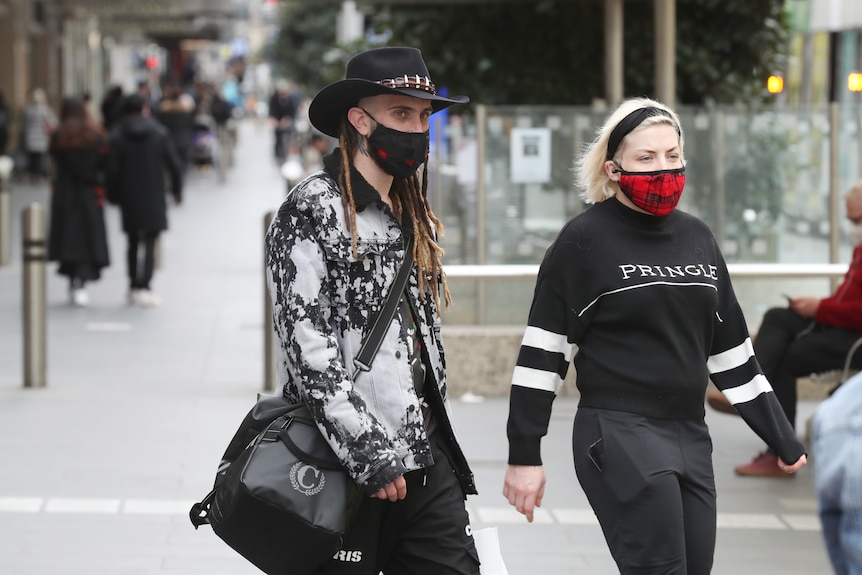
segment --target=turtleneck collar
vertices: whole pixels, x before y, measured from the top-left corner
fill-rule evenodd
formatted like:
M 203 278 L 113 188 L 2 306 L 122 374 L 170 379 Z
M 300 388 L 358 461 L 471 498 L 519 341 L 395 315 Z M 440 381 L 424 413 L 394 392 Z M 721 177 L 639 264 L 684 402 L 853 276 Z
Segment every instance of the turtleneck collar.
M 661 228 L 671 219 L 675 217 L 677 209 L 665 216 L 657 216 L 637 211 L 625 205 L 614 196 L 598 204 L 603 205 L 620 219 L 630 224 L 640 227 L 646 227 Z

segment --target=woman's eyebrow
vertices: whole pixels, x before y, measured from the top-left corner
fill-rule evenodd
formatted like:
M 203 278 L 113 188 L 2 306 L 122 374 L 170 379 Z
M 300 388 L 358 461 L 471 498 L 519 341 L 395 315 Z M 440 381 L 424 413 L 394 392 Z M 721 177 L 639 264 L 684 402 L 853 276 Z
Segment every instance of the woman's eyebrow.
M 645 148 L 636 148 L 634 151 L 637 153 L 657 153 L 656 150 L 649 148 Z M 679 147 L 680 146 L 676 145 L 664 151 L 666 152 L 664 153 L 678 151 Z

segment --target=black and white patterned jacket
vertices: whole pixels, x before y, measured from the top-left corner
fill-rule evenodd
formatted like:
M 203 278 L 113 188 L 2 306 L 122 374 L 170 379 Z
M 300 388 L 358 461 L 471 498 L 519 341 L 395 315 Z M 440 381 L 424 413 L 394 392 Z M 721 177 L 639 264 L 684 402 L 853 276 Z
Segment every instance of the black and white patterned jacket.
M 412 228 L 402 228 L 376 192 L 354 168 L 351 181 L 357 212 L 358 259 L 354 255 L 336 178 L 340 168 L 337 151 L 325 159 L 325 170 L 312 175 L 292 189 L 273 220 L 266 237 L 267 280 L 272 298 L 275 332 L 278 337 L 277 362 L 278 386 L 289 400 L 307 403 L 320 429 L 349 473 L 365 491 L 372 494 L 406 472 L 434 464 L 408 360 L 409 351 L 406 327 L 396 313 L 369 371 L 359 373 L 355 381 L 353 360 L 384 301 L 404 257 L 404 236 L 412 234 Z M 416 314 L 430 377 L 426 379 L 425 397 L 435 410 L 439 433 L 443 435 L 465 493 L 475 493 L 472 475 L 455 438 L 446 388 L 445 362 L 440 330 L 440 318 L 431 294 L 420 300 L 415 263 L 406 289 Z

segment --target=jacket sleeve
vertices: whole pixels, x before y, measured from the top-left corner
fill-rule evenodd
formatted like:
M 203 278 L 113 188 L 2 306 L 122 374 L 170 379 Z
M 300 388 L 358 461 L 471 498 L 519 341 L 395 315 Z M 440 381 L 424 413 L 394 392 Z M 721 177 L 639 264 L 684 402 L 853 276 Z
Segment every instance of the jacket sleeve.
M 406 472 L 406 468 L 390 442 L 384 428 L 367 408 L 364 399 L 354 391 L 351 374 L 343 362 L 338 340 L 333 330 L 325 255 L 314 233 L 315 225 L 297 210 L 282 209 L 273 221 L 266 238 L 267 281 L 272 299 L 275 330 L 286 357 L 287 370 L 326 439 L 353 478 L 368 494 L 373 494 Z
M 821 300 L 815 318 L 818 323 L 834 327 L 856 331 L 862 333 L 862 246 L 857 246 L 854 250 L 853 259 L 842 283 L 832 295 Z
M 712 381 L 725 395 L 753 431 L 762 439 L 788 464 L 795 463 L 806 450 L 797 437 L 761 368 L 757 361 L 744 317 L 734 293 L 724 261 L 720 258 L 719 266 L 718 307 L 713 323 L 713 344 L 707 363 Z
M 121 189 L 120 178 L 122 158 L 121 155 L 121 143 L 118 137 L 111 137 L 108 142 L 107 148 L 107 155 L 104 161 L 104 180 L 107 193 L 108 201 L 112 204 L 116 205 L 120 203 L 122 193 Z
M 165 137 L 165 155 L 164 162 L 170 178 L 171 184 L 171 192 L 174 196 L 181 197 L 183 189 L 183 177 L 180 157 L 173 139 L 169 137 Z

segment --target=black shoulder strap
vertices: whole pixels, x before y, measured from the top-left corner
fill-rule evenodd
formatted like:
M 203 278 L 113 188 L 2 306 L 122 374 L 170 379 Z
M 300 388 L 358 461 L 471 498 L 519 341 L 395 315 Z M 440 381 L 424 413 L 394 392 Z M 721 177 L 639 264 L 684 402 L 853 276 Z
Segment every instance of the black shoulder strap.
M 360 371 L 369 371 L 374 358 L 398 306 L 399 299 L 406 286 L 412 268 L 413 260 L 412 248 L 413 244 L 413 236 L 410 236 L 406 244 L 404 261 L 402 263 L 397 276 L 377 317 L 372 328 L 363 342 L 357 355 L 354 359 L 355 370 L 353 375 L 354 379 Z

